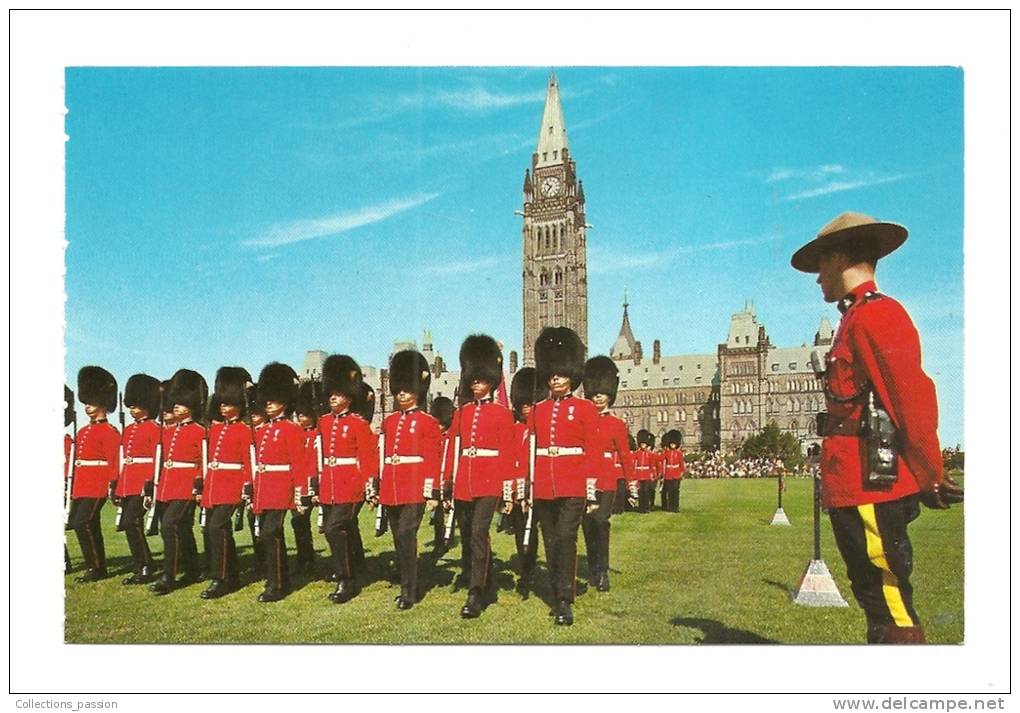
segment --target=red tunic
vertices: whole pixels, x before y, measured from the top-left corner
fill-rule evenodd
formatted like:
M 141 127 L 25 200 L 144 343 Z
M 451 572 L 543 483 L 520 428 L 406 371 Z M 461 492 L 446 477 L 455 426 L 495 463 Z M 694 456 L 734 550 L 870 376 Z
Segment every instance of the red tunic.
M 457 477 L 454 487 L 454 499 L 459 500 L 469 500 L 481 497 L 498 497 L 503 494 L 504 480 L 509 483 L 513 480 L 516 461 L 513 414 L 508 408 L 491 400 L 480 402 L 468 402 L 455 412 L 450 431 L 452 438 L 460 437 L 460 454 Z M 453 458 L 447 458 L 446 468 L 452 478 Z
M 822 501 L 823 507 L 839 507 L 889 501 L 918 492 L 921 484 L 926 486 L 943 480 L 942 461 L 937 432 L 937 402 L 934 384 L 922 369 L 920 340 L 916 329 L 905 309 L 895 299 L 875 294 L 876 285 L 869 281 L 857 287 L 841 302 L 841 306 L 852 300 L 840 323 L 827 359 L 827 410 L 829 418 L 849 422 L 859 421 L 866 402 L 868 384 L 873 385 L 877 402 L 883 404 L 897 428 L 901 452 L 896 483 L 886 487 L 866 486 L 867 453 L 864 439 L 853 435 L 831 435 L 824 438 L 821 459 Z
M 79 430 L 76 437 L 74 479 L 72 487 L 72 498 L 107 498 L 109 491 L 109 485 L 117 481 L 119 469 L 119 455 L 120 435 L 116 428 L 104 420 L 90 423 Z
M 145 483 L 153 480 L 156 467 L 155 459 L 157 447 L 161 440 L 162 428 L 158 423 L 150 419 L 144 419 L 125 426 L 121 441 L 123 445 L 124 461 L 116 489 L 116 495 L 121 498 L 142 495 Z M 141 459 L 148 462 L 139 462 L 135 459 Z
M 364 500 L 366 482 L 374 477 L 378 472 L 377 440 L 368 423 L 360 416 L 348 411 L 340 415 L 328 414 L 319 418 L 319 431 L 322 435 L 324 460 L 319 488 L 319 502 L 325 504 L 355 503 Z
M 536 435 L 536 462 L 532 497 L 541 501 L 567 497 L 586 497 L 587 478 L 597 478 L 603 466 L 598 433 L 599 417 L 596 407 L 589 401 L 570 395 L 559 399 L 545 399 L 536 404 L 529 415 L 529 426 Z
M 640 448 L 633 452 L 633 457 L 634 479 L 640 481 L 651 480 L 656 477 L 658 461 L 656 454 L 650 449 Z
M 530 455 L 530 431 L 526 422 L 514 422 L 515 462 L 516 494 L 517 499 L 523 499 L 525 495 L 525 485 L 528 475 Z
M 232 505 L 240 503 L 244 484 L 252 482 L 250 450 L 253 441 L 250 427 L 239 419 L 228 423 L 216 423 L 211 426 L 208 455 L 208 463 L 204 483 L 201 503 L 202 507 L 209 508 L 218 505 Z
M 662 471 L 664 479 L 669 480 L 677 480 L 682 479 L 685 469 L 684 452 L 680 449 L 667 448 L 661 455 Z
M 157 501 L 190 500 L 194 498 L 193 491 L 195 477 L 201 475 L 202 444 L 206 434 L 205 428 L 194 421 L 188 421 L 162 430 L 162 453 L 163 463 L 157 493 Z
M 625 422 L 613 415 L 608 411 L 603 411 L 600 416 L 599 430 L 601 442 L 603 468 L 601 472 L 596 486 L 598 490 L 608 491 L 616 489 L 616 482 L 621 479 L 629 481 L 634 478 L 632 458 L 628 442 L 628 431 Z
M 424 491 L 428 489 L 430 498 L 432 490 L 439 488 L 439 473 L 441 453 L 441 442 L 440 427 L 437 419 L 415 408 L 407 411 L 398 411 L 387 417 L 382 425 L 383 453 L 385 460 L 381 465 L 380 502 L 385 505 L 401 505 L 425 502 L 426 498 Z
M 307 481 L 303 475 L 307 462 L 304 446 L 305 435 L 300 426 L 289 420 L 279 418 L 266 422 L 256 433 L 256 452 L 257 472 L 254 479 L 254 495 L 253 510 L 256 514 L 269 510 L 285 510 L 294 508 L 295 489 L 299 489 L 300 494 L 307 494 Z

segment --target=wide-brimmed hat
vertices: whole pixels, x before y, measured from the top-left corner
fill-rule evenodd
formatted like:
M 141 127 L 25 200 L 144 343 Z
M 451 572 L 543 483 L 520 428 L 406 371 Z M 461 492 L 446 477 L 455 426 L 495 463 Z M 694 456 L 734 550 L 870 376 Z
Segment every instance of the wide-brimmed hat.
M 816 237 L 796 251 L 791 258 L 791 266 L 800 271 L 810 273 L 818 272 L 821 257 L 832 250 L 865 241 L 870 241 L 874 249 L 874 257 L 878 259 L 889 254 L 898 248 L 906 239 L 909 231 L 903 226 L 895 223 L 883 222 L 865 214 L 854 212 L 844 212 L 825 225 L 818 233 Z

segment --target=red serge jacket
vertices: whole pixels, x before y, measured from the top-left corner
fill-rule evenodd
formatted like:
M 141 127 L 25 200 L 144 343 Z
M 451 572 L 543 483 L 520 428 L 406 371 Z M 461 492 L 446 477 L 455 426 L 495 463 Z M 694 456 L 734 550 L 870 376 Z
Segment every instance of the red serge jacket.
M 608 411 L 603 411 L 600 415 L 600 424 L 599 428 L 601 443 L 603 468 L 600 473 L 597 485 L 598 490 L 615 490 L 617 480 L 622 479 L 629 481 L 634 478 L 632 458 L 628 442 L 628 432 L 626 424 Z
M 650 449 L 639 447 L 639 450 L 633 452 L 634 479 L 639 481 L 652 480 L 657 476 L 658 458 L 657 454 Z
M 536 403 L 529 416 L 529 427 L 536 436 L 536 464 L 532 494 L 535 499 L 546 500 L 568 497 L 586 497 L 587 479 L 596 479 L 603 467 L 598 433 L 599 417 L 596 407 L 589 401 L 571 395 L 558 399 L 550 398 Z
M 678 479 L 682 479 L 685 469 L 684 452 L 680 449 L 666 448 L 661 455 L 661 467 L 664 479 L 671 480 Z
M 72 498 L 108 498 L 110 484 L 117 481 L 119 469 L 119 456 L 120 434 L 106 419 L 90 423 L 79 430 L 76 437 L 74 481 L 72 487 Z
M 487 400 L 467 402 L 455 412 L 450 430 L 450 438 L 456 443 L 456 437 L 460 436 L 460 451 L 457 478 L 454 488 L 454 499 L 464 501 L 482 497 L 499 497 L 503 494 L 504 480 L 512 490 L 516 460 L 513 416 L 511 411 L 503 405 Z M 453 457 L 447 457 L 446 468 L 448 477 L 452 477 Z
M 866 405 L 869 385 L 874 388 L 876 401 L 885 407 L 897 429 L 901 453 L 897 483 L 884 487 L 866 486 L 867 453 L 864 439 L 854 435 L 829 435 L 824 439 L 821 459 L 822 503 L 824 507 L 840 507 L 889 501 L 918 492 L 920 488 L 943 480 L 942 461 L 937 432 L 937 402 L 934 384 L 921 368 L 921 348 L 917 330 L 902 305 L 893 299 L 877 293 L 875 283 L 870 281 L 858 286 L 839 303 L 844 313 L 827 359 L 826 384 L 826 402 L 829 421 L 858 422 Z
M 201 503 L 202 507 L 208 508 L 218 505 L 233 505 L 241 502 L 241 495 L 244 484 L 252 482 L 250 450 L 253 441 L 250 427 L 239 419 L 226 423 L 216 423 L 211 426 L 207 470 L 205 476 Z
M 256 434 L 256 472 L 254 480 L 254 496 L 253 511 L 257 514 L 269 510 L 286 510 L 294 507 L 296 489 L 302 494 L 307 494 L 307 483 L 304 473 L 307 462 L 304 446 L 305 435 L 301 427 L 292 421 L 282 418 L 269 420 Z
M 387 417 L 382 425 L 383 456 L 384 460 L 381 466 L 379 497 L 382 505 L 399 505 L 421 503 L 432 496 L 433 490 L 440 488 L 439 472 L 441 453 L 441 437 L 439 424 L 436 419 L 416 408 L 405 411 L 398 411 Z
M 206 434 L 206 428 L 195 422 L 190 420 L 162 430 L 162 452 L 163 464 L 156 496 L 157 501 L 163 502 L 175 500 L 193 500 L 194 479 L 201 474 L 202 445 Z
M 143 494 L 145 483 L 153 480 L 156 468 L 155 458 L 157 446 L 161 441 L 162 427 L 158 423 L 150 419 L 142 419 L 126 426 L 120 442 L 123 444 L 124 461 L 115 493 L 119 497 L 138 496 Z
M 323 504 L 357 503 L 365 498 L 365 484 L 378 473 L 378 462 L 377 439 L 370 426 L 361 416 L 346 411 L 338 415 L 330 413 L 319 418 L 319 431 L 322 435 L 324 460 L 319 488 L 319 501 Z

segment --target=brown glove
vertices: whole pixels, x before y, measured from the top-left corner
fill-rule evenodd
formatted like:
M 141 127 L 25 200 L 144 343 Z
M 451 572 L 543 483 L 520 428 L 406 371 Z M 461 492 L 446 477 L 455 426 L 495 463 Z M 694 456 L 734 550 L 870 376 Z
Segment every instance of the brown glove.
M 934 509 L 949 509 L 950 505 L 963 502 L 964 498 L 964 490 L 951 478 L 947 476 L 940 481 L 933 484 L 929 490 L 922 491 L 920 496 L 923 504 L 929 508 Z

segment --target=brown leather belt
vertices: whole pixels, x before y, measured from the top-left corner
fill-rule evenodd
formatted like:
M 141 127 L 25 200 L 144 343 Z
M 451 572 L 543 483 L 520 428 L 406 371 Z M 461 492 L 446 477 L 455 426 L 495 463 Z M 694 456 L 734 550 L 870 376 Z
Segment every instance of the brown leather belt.
M 861 422 L 859 417 L 853 417 L 837 418 L 827 415 L 825 419 L 825 426 L 822 436 L 859 436 L 861 433 Z

